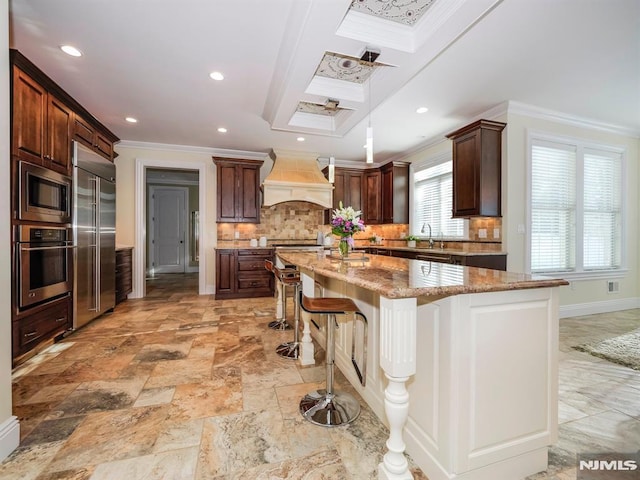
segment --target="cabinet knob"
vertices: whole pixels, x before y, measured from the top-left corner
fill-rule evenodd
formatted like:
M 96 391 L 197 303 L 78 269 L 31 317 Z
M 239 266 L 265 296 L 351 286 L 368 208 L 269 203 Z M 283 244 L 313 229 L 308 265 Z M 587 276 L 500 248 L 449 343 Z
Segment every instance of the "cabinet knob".
M 59 323 L 62 322 L 66 322 L 67 318 L 65 317 L 60 317 L 55 320 L 55 322 Z

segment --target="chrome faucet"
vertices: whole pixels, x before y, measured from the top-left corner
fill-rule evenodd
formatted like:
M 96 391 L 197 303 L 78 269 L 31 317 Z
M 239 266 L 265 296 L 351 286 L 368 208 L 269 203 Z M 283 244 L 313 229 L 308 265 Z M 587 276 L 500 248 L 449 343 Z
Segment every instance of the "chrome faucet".
M 428 248 L 432 249 L 434 246 L 434 241 L 432 237 L 432 229 L 430 225 L 430 224 L 425 222 L 422 227 L 421 229 L 421 233 L 425 234 L 425 226 L 427 226 L 429 230 L 428 240 L 429 244 L 429 246 Z

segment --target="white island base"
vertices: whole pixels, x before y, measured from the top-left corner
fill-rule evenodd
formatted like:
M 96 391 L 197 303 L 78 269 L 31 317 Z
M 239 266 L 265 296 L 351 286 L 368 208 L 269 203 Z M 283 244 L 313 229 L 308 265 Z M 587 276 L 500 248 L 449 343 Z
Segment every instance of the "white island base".
M 367 317 L 369 324 L 366 387 L 360 385 L 351 363 L 351 318 L 339 317 L 341 327 L 336 337 L 336 364 L 376 414 L 390 428 L 387 450 L 379 467 L 379 479 L 412 479 L 404 453 L 405 449 L 430 480 L 458 479 L 471 480 L 517 480 L 547 469 L 547 449 L 557 438 L 557 391 L 558 311 L 557 288 L 516 289 L 494 292 L 461 294 L 439 298 L 426 297 L 389 299 L 371 290 L 306 271 L 303 266 L 303 288 L 306 295 L 318 296 L 317 285 L 323 286 L 323 296 L 343 296 L 352 298 Z M 303 359 L 314 358 L 308 332 L 324 345 L 324 332 L 311 325 L 306 314 L 303 318 L 307 338 L 303 340 Z

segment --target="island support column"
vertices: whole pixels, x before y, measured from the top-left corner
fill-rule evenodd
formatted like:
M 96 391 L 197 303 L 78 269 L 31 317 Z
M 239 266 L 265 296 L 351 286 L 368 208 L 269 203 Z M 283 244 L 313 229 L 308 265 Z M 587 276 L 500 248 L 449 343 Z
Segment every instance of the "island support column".
M 315 364 L 315 352 L 314 345 L 312 341 L 310 326 L 310 314 L 301 310 L 301 318 L 303 321 L 303 333 L 300 344 L 300 353 L 299 360 L 301 365 L 311 365 Z M 314 278 L 302 270 L 300 274 L 302 283 L 302 291 L 305 296 L 310 297 L 315 297 L 315 285 Z
M 403 430 L 409 414 L 409 394 L 406 388 L 406 382 L 416 371 L 416 332 L 417 302 L 416 298 L 396 299 L 390 299 L 380 296 L 380 364 L 388 380 L 388 384 L 385 390 L 385 412 L 389 423 L 390 435 L 386 443 L 387 451 L 378 467 L 378 479 L 383 480 L 405 480 L 414 479 L 408 468 L 408 462 L 404 454 L 405 446 L 403 435 Z

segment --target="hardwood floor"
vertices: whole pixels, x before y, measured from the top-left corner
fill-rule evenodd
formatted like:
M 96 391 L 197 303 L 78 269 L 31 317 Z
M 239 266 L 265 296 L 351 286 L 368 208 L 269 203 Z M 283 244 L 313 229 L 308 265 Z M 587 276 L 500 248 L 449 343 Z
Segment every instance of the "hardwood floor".
M 362 415 L 349 426 L 327 429 L 305 422 L 298 413 L 299 398 L 324 382 L 324 365 L 304 367 L 275 355 L 275 346 L 291 339 L 291 331 L 277 332 L 265 328 L 276 310 L 272 297 L 217 301 L 211 296 L 197 296 L 197 275 L 162 275 L 148 282 L 148 297 L 121 302 L 113 313 L 105 315 L 25 363 L 13 372 L 13 410 L 20 420 L 22 444 L 0 467 L 1 479 L 218 479 L 375 479 L 388 431 L 363 402 Z M 550 449 L 550 469 L 530 479 L 575 479 L 575 455 L 581 451 L 636 451 L 640 442 L 640 373 L 571 349 L 572 345 L 619 334 L 640 327 L 640 309 L 614 313 L 561 320 L 560 403 L 560 431 L 558 443 Z M 337 386 L 355 393 L 338 372 Z M 415 465 L 412 469 L 417 480 L 426 478 Z

